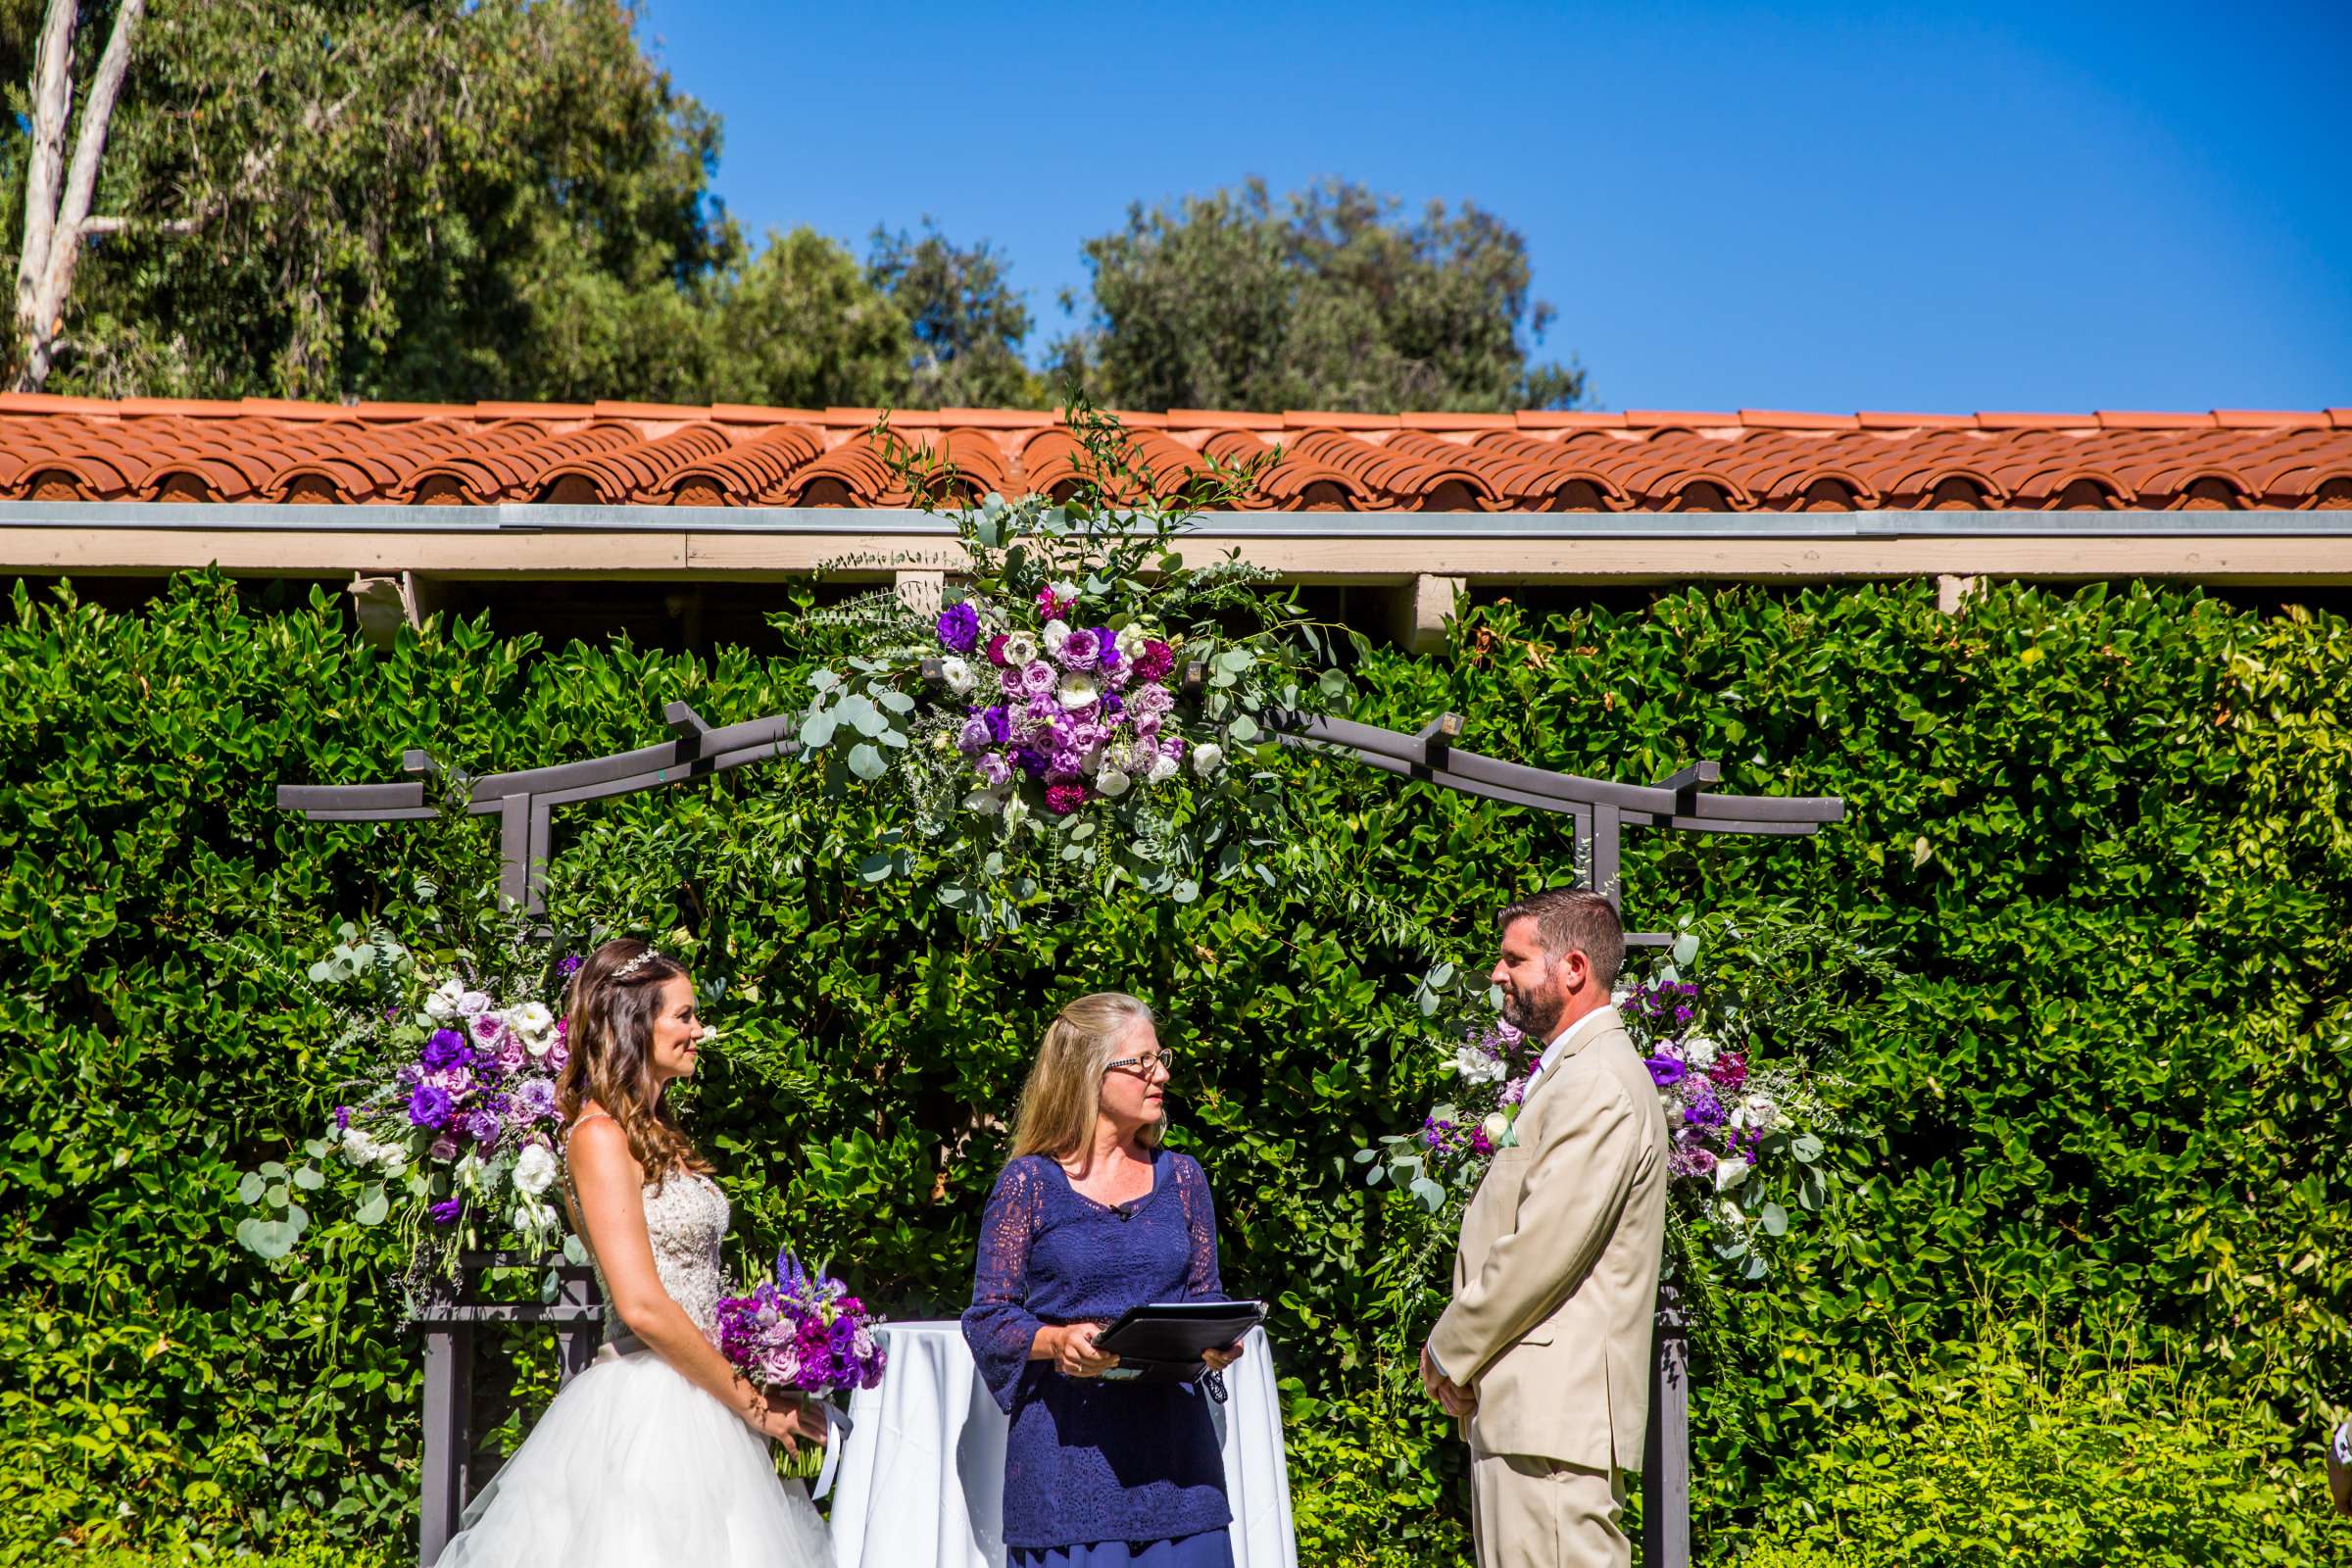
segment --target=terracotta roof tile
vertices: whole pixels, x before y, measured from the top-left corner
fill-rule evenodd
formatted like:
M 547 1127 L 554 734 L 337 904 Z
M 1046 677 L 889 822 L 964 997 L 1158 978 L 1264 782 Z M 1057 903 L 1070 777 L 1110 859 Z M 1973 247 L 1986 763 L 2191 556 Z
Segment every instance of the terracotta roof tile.
M 2352 409 L 2269 413 L 1921 416 L 1659 412 L 1367 416 L 1176 410 L 1127 421 L 1154 488 L 1171 494 L 1209 460 L 1265 463 L 1246 508 L 1380 511 L 1868 510 L 1882 508 L 2294 508 L 2352 505 Z M 623 505 L 903 507 L 914 500 L 873 438 L 880 411 L 600 404 L 355 405 L 90 399 L 0 393 L 0 498 L 485 505 L 543 500 Z M 895 414 L 893 438 L 953 464 L 962 491 L 1054 489 L 1067 476 L 1076 442 L 1054 416 L 1012 410 L 941 410 Z

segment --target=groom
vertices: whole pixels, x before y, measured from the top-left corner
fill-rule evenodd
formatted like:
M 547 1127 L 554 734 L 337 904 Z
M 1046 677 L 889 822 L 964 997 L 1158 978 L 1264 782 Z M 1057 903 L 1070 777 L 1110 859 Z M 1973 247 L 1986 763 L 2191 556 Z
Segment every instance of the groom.
M 1621 1528 L 1627 1471 L 1640 1466 L 1647 1412 L 1649 1349 L 1663 1241 L 1669 1139 L 1659 1097 L 1610 1000 L 1625 945 L 1615 906 L 1596 893 L 1559 888 L 1519 900 L 1499 912 L 1500 957 L 1491 978 L 1504 994 L 1504 1020 L 1546 1045 L 1512 1127 L 1516 1145 L 1498 1150 L 1462 1221 L 1452 1298 L 1422 1351 L 1422 1377 L 1430 1395 L 1462 1421 L 1469 1444 L 1476 1550 L 1481 1568 L 1581 1568 L 1631 1564 L 1631 1544 Z

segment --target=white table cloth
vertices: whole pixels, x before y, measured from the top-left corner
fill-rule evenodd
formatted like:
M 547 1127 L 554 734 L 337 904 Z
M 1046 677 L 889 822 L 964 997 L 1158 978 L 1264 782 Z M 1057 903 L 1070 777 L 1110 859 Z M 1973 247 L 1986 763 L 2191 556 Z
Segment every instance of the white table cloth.
M 849 1409 L 854 1428 L 842 1445 L 832 1494 L 831 1529 L 837 1568 L 1004 1568 L 1001 1489 L 1008 1422 L 982 1381 L 956 1322 L 887 1323 L 878 1332 L 889 1349 L 888 1371 L 878 1389 L 855 1393 Z M 1210 1406 L 1216 1423 L 1233 1517 L 1231 1536 L 1237 1568 L 1298 1568 L 1279 1404 L 1268 1342 L 1261 1328 L 1250 1333 L 1245 1358 L 1225 1373 L 1231 1402 Z

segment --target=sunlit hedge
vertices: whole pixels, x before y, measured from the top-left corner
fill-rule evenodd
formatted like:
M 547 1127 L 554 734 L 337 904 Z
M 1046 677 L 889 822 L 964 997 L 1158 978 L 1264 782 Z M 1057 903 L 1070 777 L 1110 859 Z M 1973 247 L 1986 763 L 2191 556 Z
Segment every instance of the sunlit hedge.
M 2341 712 L 2352 636 L 2333 615 L 2246 612 L 2182 591 L 1995 589 L 1948 618 L 1924 587 L 1667 593 L 1638 612 L 1538 617 L 1501 604 L 1469 615 L 1446 657 L 1379 656 L 1361 669 L 1361 717 L 1406 728 L 1452 709 L 1480 752 L 1631 780 L 1718 757 L 1727 792 L 1844 795 L 1851 817 L 1812 841 L 1628 836 L 1628 913 L 1646 926 L 1794 902 L 1908 975 L 1847 1019 L 1844 1198 L 1783 1242 L 1768 1284 L 1738 1298 L 1739 1364 L 1702 1366 L 1697 1393 L 1701 1524 L 1721 1545 L 1779 1501 L 1819 1492 L 1808 1458 L 1890 1408 L 1889 1346 L 1921 1365 L 1968 1362 L 1984 1302 L 2033 1301 L 2061 1322 L 2100 1309 L 2209 1387 L 2268 1403 L 2283 1421 L 2271 1463 L 2315 1463 L 2318 1403 L 2352 1385 L 2352 1149 L 2345 1137 L 2352 754 Z M 333 1203 L 277 1274 L 235 1248 L 236 1173 L 318 1130 L 337 1075 L 321 1014 L 266 956 L 316 957 L 334 919 L 380 917 L 429 946 L 420 876 L 445 919 L 493 875 L 488 825 L 312 826 L 270 807 L 277 781 L 376 781 L 418 743 L 460 767 L 531 766 L 645 744 L 672 697 L 722 722 L 797 704 L 790 662 L 503 642 L 470 625 L 365 650 L 326 604 L 264 614 L 217 579 L 189 579 L 136 616 L 20 595 L 0 645 L 0 1561 L 83 1544 L 269 1543 L 305 1516 L 351 1544 L 404 1541 L 416 1486 L 416 1370 L 385 1270 L 394 1248 Z M 1435 1079 L 1411 992 L 1427 956 L 1397 926 L 1476 961 L 1504 892 L 1566 876 L 1566 825 L 1329 761 L 1301 766 L 1317 874 L 1275 888 L 1223 886 L 1191 906 L 1082 900 L 981 945 L 909 880 L 865 884 L 856 865 L 887 824 L 777 763 L 563 819 L 554 916 L 650 929 L 691 957 L 728 1036 L 707 1063 L 691 1123 L 726 1172 L 747 1254 L 790 1237 L 842 1262 L 901 1316 L 953 1311 L 1026 1056 L 1060 999 L 1105 985 L 1152 997 L 1187 1056 L 1179 1129 L 1217 1186 L 1228 1283 L 1269 1298 L 1292 1399 L 1300 1530 L 1315 1562 L 1441 1562 L 1466 1552 L 1459 1455 L 1439 1421 L 1383 1390 L 1380 1359 L 1432 1306 L 1379 1268 L 1431 1241 L 1410 1202 L 1366 1191 L 1348 1154 L 1419 1111 Z M 526 1359 L 525 1391 L 546 1387 L 545 1350 Z

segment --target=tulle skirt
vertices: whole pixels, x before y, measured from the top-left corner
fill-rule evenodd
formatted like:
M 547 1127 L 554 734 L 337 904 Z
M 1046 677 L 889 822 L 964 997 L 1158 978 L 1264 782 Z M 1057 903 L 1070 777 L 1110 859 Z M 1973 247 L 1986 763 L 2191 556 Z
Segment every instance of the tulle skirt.
M 653 1352 L 614 1356 L 609 1349 L 561 1391 L 526 1441 L 464 1513 L 461 1532 L 438 1557 L 436 1568 L 645 1568 L 659 1564 L 692 1564 L 696 1568 L 832 1568 L 826 1530 L 801 1483 L 778 1480 L 766 1441 Z

